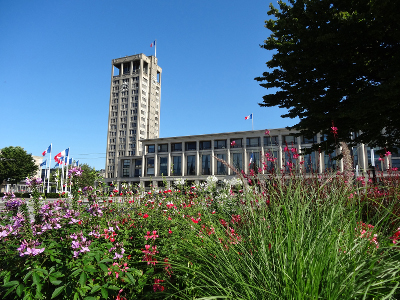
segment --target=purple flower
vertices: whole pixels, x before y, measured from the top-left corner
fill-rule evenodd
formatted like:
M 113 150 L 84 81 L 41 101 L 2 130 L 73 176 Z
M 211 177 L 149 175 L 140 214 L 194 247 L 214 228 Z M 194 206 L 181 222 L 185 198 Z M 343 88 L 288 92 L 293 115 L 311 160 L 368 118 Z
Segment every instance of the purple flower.
M 72 241 L 72 247 L 73 249 L 77 249 L 81 246 L 79 241 Z

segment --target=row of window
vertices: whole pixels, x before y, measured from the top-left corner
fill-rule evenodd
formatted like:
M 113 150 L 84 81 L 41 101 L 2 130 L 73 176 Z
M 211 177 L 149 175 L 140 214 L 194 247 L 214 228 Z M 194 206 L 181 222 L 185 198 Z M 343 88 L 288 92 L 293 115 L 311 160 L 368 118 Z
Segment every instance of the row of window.
M 246 139 L 246 147 L 248 148 L 261 146 L 261 137 L 250 137 Z M 278 140 L 278 136 L 265 136 L 264 139 L 264 146 L 275 146 L 279 145 Z M 230 144 L 231 148 L 243 148 L 243 138 L 235 138 L 230 140 Z M 214 140 L 214 149 L 227 149 L 227 140 Z M 199 150 L 210 150 L 212 147 L 212 141 L 199 141 Z M 197 151 L 197 142 L 184 142 L 185 151 Z M 283 142 L 289 144 L 295 144 L 295 137 L 291 136 L 283 136 Z M 171 151 L 182 151 L 182 143 L 171 143 Z M 168 152 L 168 144 L 158 144 L 158 152 Z M 308 139 L 303 137 L 303 144 L 315 143 L 317 142 L 316 137 L 312 139 Z M 155 153 L 155 145 L 147 145 L 147 153 Z

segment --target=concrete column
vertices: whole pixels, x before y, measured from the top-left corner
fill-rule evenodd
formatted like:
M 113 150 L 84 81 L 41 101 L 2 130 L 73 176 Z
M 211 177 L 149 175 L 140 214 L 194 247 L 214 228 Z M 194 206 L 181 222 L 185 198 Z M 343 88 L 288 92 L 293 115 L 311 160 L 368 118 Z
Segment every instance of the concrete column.
M 211 140 L 211 154 L 210 161 L 211 175 L 212 175 L 216 174 L 214 173 L 214 169 L 215 159 L 213 158 L 214 154 L 214 140 Z
M 278 155 L 278 167 L 280 171 L 283 167 L 282 160 L 283 159 L 282 156 L 282 136 L 280 133 L 278 136 L 278 143 L 279 145 L 277 153 Z
M 231 164 L 230 159 L 230 150 L 231 148 L 230 143 L 230 139 L 227 139 L 228 144 L 227 151 L 227 163 L 230 164 Z M 227 168 L 227 175 L 231 175 L 231 169 L 229 168 Z
M 154 177 L 157 177 L 159 172 L 158 171 L 158 145 L 156 142 L 155 146 L 155 150 L 154 163 L 154 169 L 155 167 L 154 173 Z
M 184 173 L 185 167 L 185 153 L 186 152 L 182 151 L 181 158 L 181 175 L 182 177 L 186 175 Z
M 169 141 L 168 145 L 168 149 L 167 162 L 167 169 L 168 167 L 167 173 L 168 175 L 166 176 L 171 176 L 171 144 Z
M 196 143 L 196 153 L 195 160 L 196 176 L 199 176 L 201 173 L 200 155 L 199 152 L 199 144 L 201 143 Z

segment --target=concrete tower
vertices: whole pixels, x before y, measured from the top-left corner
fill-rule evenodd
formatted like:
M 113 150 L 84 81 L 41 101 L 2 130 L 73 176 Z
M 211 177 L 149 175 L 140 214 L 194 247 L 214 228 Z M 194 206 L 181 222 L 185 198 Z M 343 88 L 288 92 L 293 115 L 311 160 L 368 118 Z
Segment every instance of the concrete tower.
M 108 125 L 106 159 L 106 177 L 110 182 L 113 178 L 122 177 L 118 172 L 118 164 L 120 159 L 124 157 L 137 156 L 142 155 L 142 146 L 139 140 L 144 139 L 159 138 L 160 122 L 161 75 L 163 70 L 157 65 L 157 58 L 154 56 L 147 56 L 143 54 L 128 56 L 112 60 L 112 66 L 110 96 Z

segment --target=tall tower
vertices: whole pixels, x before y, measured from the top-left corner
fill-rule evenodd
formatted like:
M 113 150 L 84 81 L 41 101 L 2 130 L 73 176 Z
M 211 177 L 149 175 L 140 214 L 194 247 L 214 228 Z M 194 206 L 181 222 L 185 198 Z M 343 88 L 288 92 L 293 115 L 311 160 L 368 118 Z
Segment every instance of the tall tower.
M 156 57 L 142 54 L 123 57 L 112 60 L 112 66 L 110 96 L 108 125 L 106 159 L 106 177 L 109 181 L 113 178 L 122 177 L 118 172 L 118 166 L 119 160 L 123 157 L 138 156 L 142 154 L 141 139 L 158 138 L 160 126 L 160 113 L 161 79 L 162 69 L 158 66 Z

